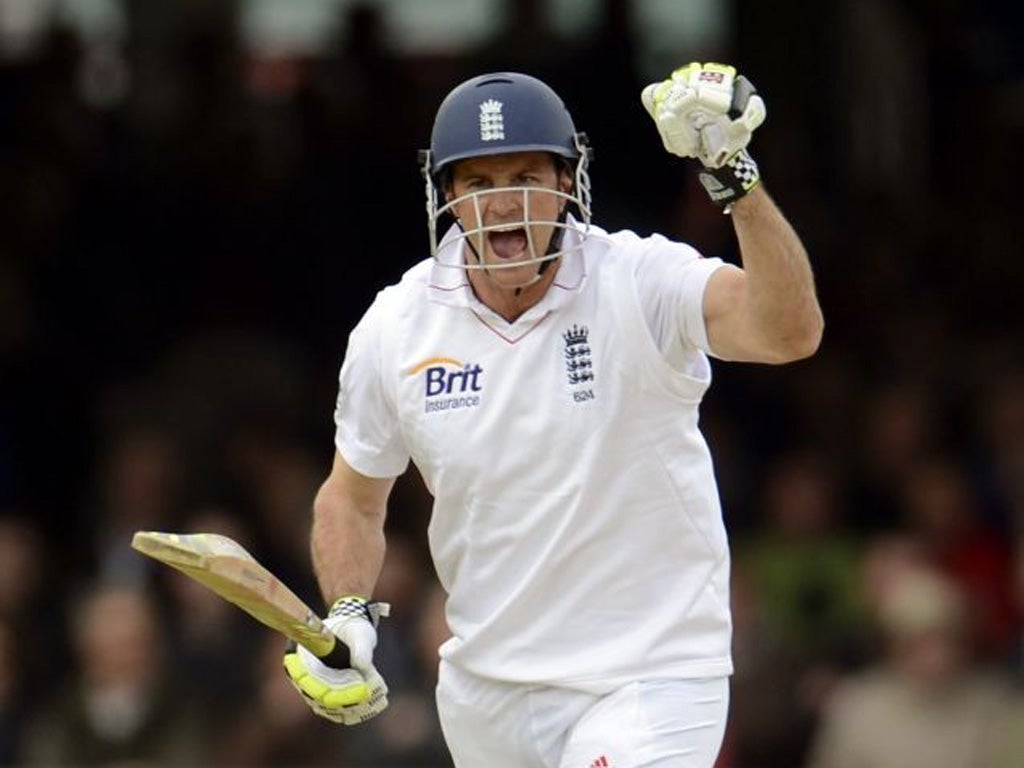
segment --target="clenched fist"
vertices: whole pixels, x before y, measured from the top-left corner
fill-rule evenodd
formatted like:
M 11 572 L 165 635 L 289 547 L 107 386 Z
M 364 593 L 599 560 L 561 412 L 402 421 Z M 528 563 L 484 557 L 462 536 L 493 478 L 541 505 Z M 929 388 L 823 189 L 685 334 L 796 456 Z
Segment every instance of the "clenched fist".
M 709 168 L 719 168 L 748 145 L 753 131 L 764 122 L 766 115 L 764 102 L 747 78 L 736 75 L 735 67 L 714 63 L 691 63 L 674 71 L 668 79 L 648 85 L 641 94 L 644 106 L 654 120 L 667 150 L 682 157 L 693 157 Z
M 714 201 L 727 206 L 754 188 L 760 180 L 758 168 L 746 150 L 754 130 L 763 123 L 766 113 L 764 102 L 748 79 L 737 75 L 734 67 L 722 64 L 693 62 L 677 69 L 666 80 L 648 85 L 642 92 L 642 102 L 654 121 L 666 150 L 678 156 L 700 160 L 705 169 L 699 178 Z

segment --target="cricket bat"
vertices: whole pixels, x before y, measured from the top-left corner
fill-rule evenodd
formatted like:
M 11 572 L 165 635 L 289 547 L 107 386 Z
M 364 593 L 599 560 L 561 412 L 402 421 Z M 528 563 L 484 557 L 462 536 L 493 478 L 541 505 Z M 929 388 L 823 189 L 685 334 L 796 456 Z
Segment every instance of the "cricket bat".
M 317 614 L 237 542 L 226 536 L 213 533 L 182 534 L 150 531 L 137 531 L 131 541 L 133 549 L 180 571 L 248 613 L 258 621 L 302 645 L 328 665 L 337 668 L 347 668 L 351 666 L 348 648 L 326 628 Z

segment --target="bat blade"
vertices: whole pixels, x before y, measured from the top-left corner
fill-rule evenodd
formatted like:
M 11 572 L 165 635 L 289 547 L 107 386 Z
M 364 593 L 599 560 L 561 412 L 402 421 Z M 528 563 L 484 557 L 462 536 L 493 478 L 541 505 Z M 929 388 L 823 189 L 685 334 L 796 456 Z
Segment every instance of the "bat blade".
M 132 537 L 132 547 L 138 552 L 177 569 L 251 615 L 260 622 L 302 645 L 320 658 L 330 657 L 331 666 L 348 667 L 347 650 L 323 624 L 319 617 L 305 603 L 239 544 L 227 536 L 213 533 L 182 534 L 152 531 L 138 531 Z

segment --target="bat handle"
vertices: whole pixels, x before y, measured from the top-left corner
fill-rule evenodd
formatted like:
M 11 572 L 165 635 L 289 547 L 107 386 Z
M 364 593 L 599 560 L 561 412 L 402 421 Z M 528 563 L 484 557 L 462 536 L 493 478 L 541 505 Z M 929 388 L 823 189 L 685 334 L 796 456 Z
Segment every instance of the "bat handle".
M 325 655 L 319 657 L 322 662 L 326 665 L 338 669 L 344 669 L 351 668 L 351 659 L 349 650 L 346 644 L 336 639 L 330 651 Z

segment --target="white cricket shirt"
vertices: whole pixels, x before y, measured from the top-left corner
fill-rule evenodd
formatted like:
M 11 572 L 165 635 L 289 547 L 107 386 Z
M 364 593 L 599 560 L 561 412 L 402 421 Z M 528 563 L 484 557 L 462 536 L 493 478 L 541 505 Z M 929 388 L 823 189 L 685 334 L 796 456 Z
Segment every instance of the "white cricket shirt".
M 340 377 L 336 445 L 345 460 L 360 473 L 376 477 L 398 476 L 414 460 L 435 499 L 428 537 L 438 576 L 448 593 L 447 618 L 454 637 L 442 646 L 441 656 L 471 673 L 499 680 L 567 686 L 600 693 L 636 679 L 720 676 L 730 673 L 729 553 L 710 454 L 698 427 L 698 406 L 711 378 L 701 301 L 708 276 L 723 263 L 659 236 L 641 238 L 629 231 L 611 234 L 592 226 L 582 248 L 563 256 L 554 284 L 540 303 L 510 325 L 475 299 L 464 273 L 427 259 L 406 273 L 399 284 L 384 289 L 352 333 Z M 460 264 L 458 248 L 448 240 L 438 261 Z

